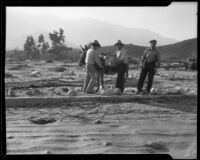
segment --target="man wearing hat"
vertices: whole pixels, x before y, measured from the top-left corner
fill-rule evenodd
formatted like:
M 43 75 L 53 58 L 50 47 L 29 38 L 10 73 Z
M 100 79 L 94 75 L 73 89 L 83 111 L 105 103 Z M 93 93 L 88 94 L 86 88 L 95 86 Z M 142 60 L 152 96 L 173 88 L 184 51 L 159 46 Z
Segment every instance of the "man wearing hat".
M 124 45 L 120 40 L 116 41 L 118 42 L 113 45 L 117 47 L 116 53 L 115 51 L 117 62 L 117 66 L 116 68 L 117 72 L 117 76 L 116 83 L 115 87 L 120 89 L 122 94 L 123 90 L 124 92 L 124 88 L 125 78 L 129 77 L 128 76 L 128 60 L 126 50 L 124 47 Z
M 98 50 L 101 46 L 97 40 L 93 40 L 95 41 L 91 43 L 91 48 L 87 51 L 85 60 L 86 68 L 87 72 L 86 77 L 84 84 L 83 91 L 87 93 L 95 93 L 94 90 L 93 91 L 96 81 L 96 74 L 95 76 L 96 71 L 95 62 L 100 68 L 104 68 L 103 67 L 100 62 L 99 57 L 99 50 Z
M 145 50 L 143 55 L 142 58 L 142 68 L 139 79 L 137 89 L 138 90 L 137 93 L 138 94 L 142 93 L 142 89 L 144 81 L 148 73 L 148 81 L 146 90 L 146 94 L 149 94 L 152 86 L 153 80 L 153 78 L 157 70 L 157 69 L 160 65 L 160 55 L 156 48 L 157 41 L 155 40 L 150 40 L 149 43 L 150 43 L 150 47 Z

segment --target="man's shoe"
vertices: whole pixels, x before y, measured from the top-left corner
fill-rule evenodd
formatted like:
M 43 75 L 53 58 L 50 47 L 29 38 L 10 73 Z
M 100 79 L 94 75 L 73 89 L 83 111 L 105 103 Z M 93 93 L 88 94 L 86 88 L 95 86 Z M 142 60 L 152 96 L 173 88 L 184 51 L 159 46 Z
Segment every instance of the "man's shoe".
M 150 91 L 144 91 L 143 94 L 146 95 L 150 95 Z

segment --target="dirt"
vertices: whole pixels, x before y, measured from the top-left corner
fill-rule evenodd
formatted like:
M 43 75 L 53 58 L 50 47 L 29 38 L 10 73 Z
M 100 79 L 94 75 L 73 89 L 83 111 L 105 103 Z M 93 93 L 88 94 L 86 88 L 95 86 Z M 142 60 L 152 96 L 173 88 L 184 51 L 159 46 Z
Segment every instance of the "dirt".
M 196 96 L 192 97 L 181 97 L 174 99 L 163 98 L 159 99 L 145 100 L 131 103 L 125 102 L 118 103 L 96 102 L 77 102 L 53 105 L 14 107 L 6 107 L 6 125 L 7 147 L 8 154 L 104 154 L 132 154 L 169 153 L 174 159 L 192 158 L 196 158 L 197 120 L 197 101 Z M 29 61 L 27 62 L 6 63 L 6 73 L 12 74 L 13 78 L 5 77 L 5 82 L 6 90 L 11 87 L 14 91 L 16 97 L 30 97 L 35 96 L 42 97 L 67 96 L 67 89 L 81 89 L 85 76 L 84 68 L 81 68 L 75 64 L 68 64 L 61 62 L 46 63 L 42 61 Z M 197 73 L 193 71 L 184 71 L 170 70 L 166 71 L 161 69 L 158 71 L 163 74 L 176 74 L 187 75 L 186 79 L 171 80 L 167 77 L 155 76 L 154 82 L 153 86 L 173 87 L 175 86 L 186 87 L 197 91 L 197 79 L 194 78 Z M 105 85 L 112 87 L 116 79 L 116 75 L 105 75 Z M 126 82 L 126 87 L 136 87 L 138 78 L 128 78 Z M 16 70 L 9 70 L 9 68 L 19 64 L 29 66 Z M 51 70 L 52 66 L 65 68 L 65 72 L 58 72 Z M 38 71 L 42 73 L 35 77 L 29 76 L 32 71 Z M 129 74 L 134 74 L 139 75 L 140 70 L 131 70 Z M 86 95 L 79 92 L 77 96 Z

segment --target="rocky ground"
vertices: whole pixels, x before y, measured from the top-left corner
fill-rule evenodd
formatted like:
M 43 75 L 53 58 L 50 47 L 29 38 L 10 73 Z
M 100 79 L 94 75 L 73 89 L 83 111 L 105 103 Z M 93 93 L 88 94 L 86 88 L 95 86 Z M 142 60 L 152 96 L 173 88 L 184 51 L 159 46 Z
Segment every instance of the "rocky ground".
M 159 69 L 154 81 L 154 94 L 164 94 L 195 95 L 189 98 L 180 98 L 169 101 L 164 99 L 150 100 L 142 102 L 127 103 L 127 102 L 118 103 L 94 102 L 88 102 L 61 104 L 54 106 L 41 106 L 37 107 L 33 106 L 15 107 L 6 107 L 6 121 L 7 145 L 8 153 L 22 154 L 43 154 L 98 153 L 169 153 L 174 158 L 196 158 L 196 128 L 197 104 L 196 100 L 197 90 L 197 72 L 193 71 Z M 60 62 L 47 63 L 44 61 L 7 61 L 5 68 L 5 91 L 6 97 L 52 97 L 56 96 L 69 97 L 69 91 L 74 89 L 76 92 L 76 96 L 91 96 L 80 91 L 85 77 L 85 70 L 76 64 L 72 64 Z M 135 95 L 137 82 L 140 70 L 130 70 L 129 77 L 126 82 L 126 90 L 123 96 L 130 95 Z M 113 88 L 116 79 L 116 75 L 105 75 L 105 82 L 106 88 Z M 96 94 L 101 96 L 100 92 Z

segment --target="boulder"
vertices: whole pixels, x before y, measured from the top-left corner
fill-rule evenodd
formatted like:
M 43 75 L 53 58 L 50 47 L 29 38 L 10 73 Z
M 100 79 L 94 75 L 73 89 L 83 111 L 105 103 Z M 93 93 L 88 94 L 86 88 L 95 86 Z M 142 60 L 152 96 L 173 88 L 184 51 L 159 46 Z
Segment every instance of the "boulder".
M 69 96 L 77 96 L 77 91 L 73 89 L 71 90 L 69 90 L 68 93 Z
M 111 89 L 103 89 L 100 91 L 100 95 L 106 95 L 107 96 L 115 94 L 114 93 L 114 89 L 110 88 Z
M 121 90 L 119 88 L 115 88 L 114 90 L 114 94 L 120 95 L 121 94 Z

